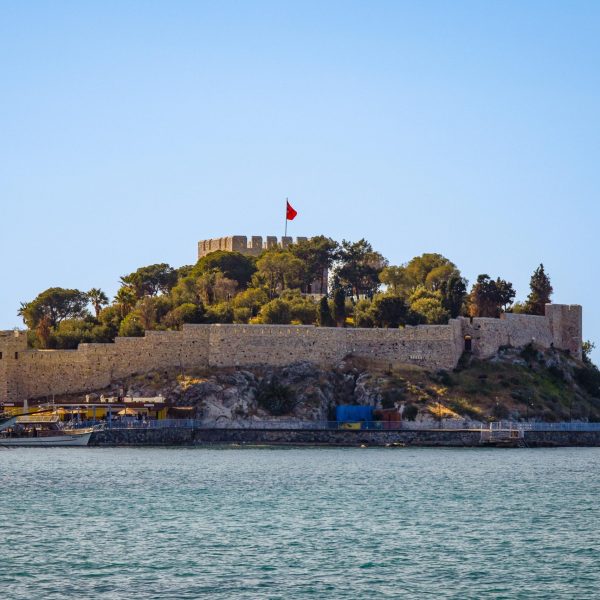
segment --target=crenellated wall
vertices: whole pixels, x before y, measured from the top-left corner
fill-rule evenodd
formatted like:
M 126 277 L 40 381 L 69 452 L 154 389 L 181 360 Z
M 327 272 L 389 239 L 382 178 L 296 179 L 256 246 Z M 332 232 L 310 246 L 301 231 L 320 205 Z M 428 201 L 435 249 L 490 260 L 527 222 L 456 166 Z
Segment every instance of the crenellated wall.
M 299 237 L 295 240 L 291 237 L 282 237 L 280 241 L 276 236 L 266 236 L 264 243 L 262 236 L 251 236 L 249 240 L 247 236 L 236 235 L 198 241 L 198 259 L 212 252 L 219 251 L 238 252 L 245 255 L 258 256 L 265 250 L 279 246 L 285 248 L 295 242 L 297 243 L 308 240 L 306 237 Z
M 547 347 L 562 348 L 581 358 L 581 306 L 548 305 L 546 317 L 506 314 L 500 319 L 454 319 L 447 325 L 420 326 L 395 329 L 352 329 L 281 325 L 184 325 L 182 331 L 148 332 L 141 338 L 118 338 L 111 344 L 81 344 L 77 350 L 33 350 L 27 348 L 27 335 L 23 332 L 0 332 L 0 402 L 38 398 L 55 394 L 84 392 L 105 387 L 117 379 L 157 369 L 178 368 L 185 370 L 207 367 L 247 367 L 261 365 L 279 366 L 301 361 L 309 361 L 323 365 L 334 365 L 350 354 L 393 364 L 413 364 L 432 369 L 450 369 L 455 367 L 465 347 L 465 339 L 469 338 L 473 354 L 480 357 L 490 357 L 502 346 L 521 347 L 531 342 Z

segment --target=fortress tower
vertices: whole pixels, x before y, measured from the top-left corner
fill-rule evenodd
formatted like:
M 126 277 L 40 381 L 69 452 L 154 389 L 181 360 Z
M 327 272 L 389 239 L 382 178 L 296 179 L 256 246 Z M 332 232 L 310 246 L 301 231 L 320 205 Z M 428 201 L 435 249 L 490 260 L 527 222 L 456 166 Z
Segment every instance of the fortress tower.
M 280 241 L 276 236 L 268 236 L 263 240 L 263 236 L 252 236 L 248 239 L 246 236 L 236 235 L 232 236 L 202 240 L 198 242 L 198 259 L 216 251 L 238 252 L 244 255 L 258 257 L 263 251 L 277 247 L 286 248 L 293 243 L 300 243 L 308 240 L 308 237 L 297 237 L 295 240 L 291 237 L 282 237 Z M 327 288 L 328 272 L 325 272 L 323 279 L 323 288 L 320 279 L 312 283 L 306 291 L 313 294 L 327 294 Z

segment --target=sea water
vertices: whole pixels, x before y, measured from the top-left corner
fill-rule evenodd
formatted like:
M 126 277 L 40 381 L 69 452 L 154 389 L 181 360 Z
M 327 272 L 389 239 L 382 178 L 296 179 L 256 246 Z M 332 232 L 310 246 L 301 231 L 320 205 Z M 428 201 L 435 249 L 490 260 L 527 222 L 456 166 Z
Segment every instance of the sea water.
M 436 598 L 600 599 L 600 476 L 600 449 L 425 449 L 251 448 L 129 449 L 0 449 L 0 599 L 175 599 Z

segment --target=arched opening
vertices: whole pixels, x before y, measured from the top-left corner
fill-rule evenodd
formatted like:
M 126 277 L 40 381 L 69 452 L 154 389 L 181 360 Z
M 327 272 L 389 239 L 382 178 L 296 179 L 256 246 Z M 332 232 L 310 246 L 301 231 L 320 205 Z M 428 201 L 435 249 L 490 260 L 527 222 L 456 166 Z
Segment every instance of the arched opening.
M 465 335 L 464 338 L 464 351 L 470 353 L 472 350 L 472 337 L 469 335 Z

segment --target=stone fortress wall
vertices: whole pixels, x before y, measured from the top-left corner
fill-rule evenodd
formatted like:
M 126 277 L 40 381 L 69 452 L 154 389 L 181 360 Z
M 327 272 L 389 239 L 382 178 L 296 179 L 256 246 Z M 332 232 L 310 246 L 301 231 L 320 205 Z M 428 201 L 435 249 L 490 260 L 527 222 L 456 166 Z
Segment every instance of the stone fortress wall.
M 469 348 L 474 355 L 483 358 L 491 356 L 502 346 L 523 347 L 531 341 L 548 348 L 552 346 L 569 351 L 581 359 L 582 329 L 582 306 L 548 304 L 545 316 L 505 314 L 500 319 L 468 318 L 452 319 L 449 324 L 386 329 L 329 328 L 309 326 L 267 325 L 184 325 L 182 331 L 148 332 L 142 338 L 117 338 L 113 344 L 81 344 L 77 350 L 33 350 L 27 348 L 26 332 L 0 332 L 0 402 L 48 397 L 53 394 L 80 393 L 102 388 L 124 377 L 157 369 L 176 368 L 186 371 L 208 367 L 248 367 L 261 365 L 278 366 L 306 360 L 324 366 L 334 365 L 350 354 L 392 364 L 413 364 L 432 369 L 450 369 L 455 367 L 464 350 Z
M 299 243 L 307 240 L 309 238 L 303 237 L 298 237 L 295 239 L 291 237 L 283 237 L 279 240 L 276 236 L 267 236 L 263 242 L 263 236 L 252 236 L 248 239 L 246 236 L 238 235 L 198 241 L 198 259 L 212 252 L 219 251 L 238 252 L 245 255 L 258 256 L 265 250 L 274 248 L 279 246 L 285 248 L 294 243 Z

